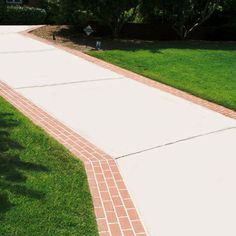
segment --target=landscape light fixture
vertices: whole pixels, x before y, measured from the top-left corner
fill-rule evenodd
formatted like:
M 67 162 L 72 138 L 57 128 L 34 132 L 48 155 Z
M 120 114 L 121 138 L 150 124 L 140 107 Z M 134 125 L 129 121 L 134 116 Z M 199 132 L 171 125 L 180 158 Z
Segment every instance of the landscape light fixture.
M 101 50 L 101 48 L 102 42 L 100 41 L 96 41 L 96 48 L 97 50 Z

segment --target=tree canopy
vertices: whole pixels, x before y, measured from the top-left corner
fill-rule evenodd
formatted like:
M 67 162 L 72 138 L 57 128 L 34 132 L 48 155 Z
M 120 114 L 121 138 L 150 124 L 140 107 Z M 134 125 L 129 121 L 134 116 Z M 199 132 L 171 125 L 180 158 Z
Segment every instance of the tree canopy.
M 108 25 L 112 31 L 114 37 L 118 36 L 124 24 L 131 19 L 134 15 L 139 2 L 139 0 L 121 0 L 117 1 L 111 0 L 84 0 L 82 5 L 93 14 L 96 18 L 98 20 Z
M 213 13 L 217 10 L 222 10 L 222 2 L 219 0 L 146 0 L 148 1 L 143 1 L 142 6 L 143 10 L 152 9 L 157 12 L 154 14 L 161 16 L 163 20 L 170 23 L 181 38 L 186 38 L 192 31 L 203 23 L 212 16 Z M 145 14 L 149 14 L 147 10 Z M 233 1 L 235 0 L 230 0 Z
M 206 21 L 217 11 L 221 11 L 224 9 L 236 8 L 236 0 L 121 0 L 117 1 L 111 0 L 47 0 L 59 3 L 60 7 L 60 13 L 66 22 L 72 22 L 76 12 L 83 13 L 85 12 L 94 17 L 98 21 L 109 26 L 112 31 L 114 37 L 117 37 L 125 23 L 132 20 L 137 12 L 141 15 L 144 20 L 155 22 L 156 18 L 158 22 L 168 23 L 172 25 L 172 26 L 181 38 L 187 38 L 189 34 Z M 76 17 L 78 17 L 77 13 Z

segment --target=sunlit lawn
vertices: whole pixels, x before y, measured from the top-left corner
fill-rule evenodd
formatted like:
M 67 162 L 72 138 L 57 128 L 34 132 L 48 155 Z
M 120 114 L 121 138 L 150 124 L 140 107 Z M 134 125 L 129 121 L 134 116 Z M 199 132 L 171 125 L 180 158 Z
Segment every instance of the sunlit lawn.
M 182 90 L 232 109 L 236 111 L 236 43 L 201 42 L 183 42 L 166 42 L 146 43 L 129 45 L 122 48 L 100 51 L 90 51 L 89 54 L 103 60 L 107 61 L 155 80 Z

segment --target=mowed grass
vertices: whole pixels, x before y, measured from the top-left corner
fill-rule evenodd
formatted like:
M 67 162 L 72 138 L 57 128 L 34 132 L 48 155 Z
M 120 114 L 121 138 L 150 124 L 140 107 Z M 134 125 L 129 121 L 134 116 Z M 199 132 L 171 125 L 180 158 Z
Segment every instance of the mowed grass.
M 76 159 L 61 145 L 44 133 L 41 129 L 34 125 L 26 118 L 4 100 L 0 96 L 0 236 L 7 236 L 64 236 L 68 235 L 94 236 L 98 235 L 91 197 L 88 186 L 85 170 L 81 161 Z
M 90 51 L 89 54 L 98 58 L 122 67 L 160 82 L 174 87 L 218 104 L 222 105 L 231 109 L 236 110 L 236 43 L 202 42 L 188 41 L 190 42 L 166 42 L 144 43 L 139 44 L 135 43 L 115 49 L 100 51 Z

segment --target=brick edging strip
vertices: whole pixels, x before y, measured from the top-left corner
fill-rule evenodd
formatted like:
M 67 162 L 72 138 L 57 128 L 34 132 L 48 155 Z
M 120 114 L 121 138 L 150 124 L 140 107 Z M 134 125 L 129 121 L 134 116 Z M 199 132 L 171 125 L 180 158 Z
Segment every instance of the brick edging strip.
M 72 152 L 77 157 L 83 161 L 86 171 L 89 185 L 93 201 L 98 228 L 100 236 L 146 236 L 147 234 L 142 223 L 128 191 L 120 174 L 117 164 L 111 157 L 82 137 L 58 121 L 28 100 L 19 94 L 7 85 L 0 81 L 0 95 L 8 101 L 36 124 L 42 128 L 48 133 Z M 31 38 L 48 44 L 68 52 L 119 74 L 147 85 L 161 90 L 182 98 L 232 118 L 236 120 L 236 112 L 232 110 L 197 97 L 169 86 L 165 85 L 119 67 L 90 56 L 79 51 L 62 46 L 29 33 L 30 31 L 43 26 L 38 26 L 19 33 Z
M 137 212 L 117 166 L 116 162 L 111 157 L 82 137 L 55 119 L 4 83 L 0 81 L 0 95 L 4 98 L 36 124 L 45 130 L 49 134 L 68 149 L 78 158 L 83 161 L 86 171 L 90 190 L 92 196 L 98 229 L 100 236 L 146 236 L 145 230 Z
M 195 96 L 188 93 L 172 87 L 150 79 L 148 78 L 127 70 L 114 65 L 104 61 L 88 55 L 80 51 L 66 47 L 48 40 L 37 36 L 29 32 L 35 29 L 43 26 L 37 26 L 27 30 L 20 33 L 21 34 L 28 37 L 36 40 L 53 46 L 57 48 L 61 49 L 70 53 L 102 67 L 110 70 L 128 78 L 135 80 L 144 84 L 151 87 L 158 89 L 189 101 L 196 104 L 204 107 L 219 113 L 223 115 L 231 118 L 236 119 L 236 111 L 227 108 L 217 104 Z

